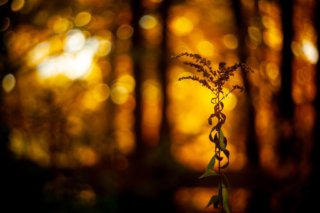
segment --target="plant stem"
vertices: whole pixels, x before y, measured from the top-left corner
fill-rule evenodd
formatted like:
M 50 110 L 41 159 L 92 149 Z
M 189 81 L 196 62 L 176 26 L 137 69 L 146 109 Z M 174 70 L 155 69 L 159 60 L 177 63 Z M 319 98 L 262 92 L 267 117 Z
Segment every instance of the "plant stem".
M 222 88 L 218 88 L 218 93 L 217 97 L 218 101 L 217 103 L 219 108 L 218 110 L 219 112 L 218 119 L 218 123 L 221 124 L 221 125 L 218 126 L 218 136 L 219 134 L 218 143 L 218 159 L 219 157 L 218 163 L 218 167 L 219 181 L 219 185 L 220 185 L 219 189 L 221 192 L 219 191 L 219 194 L 220 192 L 222 197 L 222 185 L 221 168 L 220 169 L 221 165 L 220 159 L 221 157 L 221 147 L 220 143 L 221 139 L 221 128 L 222 126 L 220 117 L 220 101 L 221 103 L 220 96 L 220 89 Z M 221 203 L 221 212 L 223 213 L 223 197 L 220 198 L 222 198 Z

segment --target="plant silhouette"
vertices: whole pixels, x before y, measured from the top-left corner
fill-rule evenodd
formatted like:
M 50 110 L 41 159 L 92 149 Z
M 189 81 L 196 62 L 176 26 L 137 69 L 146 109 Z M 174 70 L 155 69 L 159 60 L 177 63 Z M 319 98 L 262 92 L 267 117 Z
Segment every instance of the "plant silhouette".
M 179 80 L 191 80 L 199 82 L 203 86 L 209 89 L 213 95 L 211 102 L 214 105 L 213 112 L 208 118 L 208 122 L 212 127 L 209 135 L 209 139 L 215 146 L 214 153 L 207 166 L 204 173 L 199 178 L 209 177 L 211 176 L 219 178 L 218 185 L 218 194 L 212 196 L 208 203 L 207 207 L 212 205 L 222 213 L 229 213 L 230 211 L 228 203 L 228 191 L 227 189 L 230 185 L 226 176 L 223 171 L 228 167 L 229 163 L 230 152 L 227 147 L 227 139 L 223 132 L 222 127 L 226 120 L 226 116 L 223 112 L 224 106 L 223 101 L 229 94 L 235 90 L 242 92 L 246 89 L 242 86 L 237 84 L 232 86 L 232 87 L 227 93 L 223 89 L 226 84 L 234 74 L 235 71 L 239 70 L 246 73 L 253 72 L 250 67 L 243 63 L 237 63 L 231 66 L 226 66 L 226 63 L 220 62 L 217 70 L 214 70 L 211 65 L 211 61 L 198 54 L 185 52 L 172 57 L 176 59 L 183 57 L 192 59 L 188 61 L 184 59 L 182 63 L 196 70 L 197 74 L 179 78 Z

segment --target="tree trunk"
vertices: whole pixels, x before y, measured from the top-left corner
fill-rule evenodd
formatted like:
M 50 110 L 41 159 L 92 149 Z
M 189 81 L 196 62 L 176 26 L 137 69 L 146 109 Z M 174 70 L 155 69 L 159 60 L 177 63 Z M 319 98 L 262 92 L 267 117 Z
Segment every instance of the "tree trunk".
M 294 111 L 295 106 L 292 97 L 292 65 L 293 57 L 291 49 L 291 44 L 293 37 L 294 32 L 293 27 L 293 1 L 279 1 L 282 14 L 282 21 L 283 43 L 282 52 L 281 75 L 281 87 L 278 98 L 278 111 L 279 122 L 280 128 L 285 123 L 289 124 L 292 131 L 294 127 L 293 125 Z M 295 151 L 295 141 L 296 143 L 294 132 L 293 130 L 291 135 L 287 136 L 286 137 L 280 129 L 278 145 L 278 154 L 280 162 L 284 162 L 290 158 Z
M 291 94 L 292 88 L 292 61 L 293 57 L 291 49 L 291 44 L 293 37 L 293 5 L 292 1 L 280 1 L 280 6 L 282 13 L 282 21 L 283 43 L 282 54 L 281 75 L 282 73 L 281 80 L 281 88 L 279 96 L 279 106 L 280 114 L 283 119 L 290 120 L 293 118 L 294 112 L 294 105 Z
M 250 84 L 246 75 L 243 73 L 244 85 L 246 89 L 247 93 L 246 107 L 248 110 L 247 136 L 246 145 L 246 149 L 248 160 L 249 167 L 253 166 L 255 167 L 259 165 L 259 152 L 256 138 L 255 127 L 255 116 L 254 107 L 252 101 L 253 100 L 250 87 Z M 240 0 L 233 0 L 232 3 L 233 11 L 235 16 L 237 31 L 239 42 L 238 54 L 241 62 L 245 62 L 248 57 L 246 46 L 246 40 L 247 24 L 246 24 L 242 14 L 243 10 L 241 7 L 241 3 Z
M 131 3 L 133 21 L 132 22 L 134 33 L 132 39 L 132 54 L 134 66 L 134 78 L 136 83 L 135 90 L 135 95 L 136 105 L 134 113 L 135 121 L 134 127 L 136 146 L 135 155 L 139 157 L 144 145 L 143 146 L 142 129 L 142 98 L 141 94 L 142 76 L 142 71 L 140 63 L 141 63 L 142 47 L 142 37 L 141 32 L 139 29 L 139 21 L 142 15 L 143 7 L 142 9 L 141 1 L 132 1 L 132 5 Z

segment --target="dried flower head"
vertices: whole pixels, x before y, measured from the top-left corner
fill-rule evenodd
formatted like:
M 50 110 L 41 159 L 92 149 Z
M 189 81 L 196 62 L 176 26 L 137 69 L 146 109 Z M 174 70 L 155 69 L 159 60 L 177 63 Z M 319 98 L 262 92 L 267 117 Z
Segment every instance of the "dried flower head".
M 187 76 L 179 78 L 179 80 L 184 80 L 188 79 L 192 80 L 197 81 L 203 86 L 207 88 L 212 91 L 214 96 L 211 103 L 217 103 L 218 98 L 222 100 L 230 93 L 237 89 L 242 92 L 246 89 L 241 85 L 233 85 L 229 92 L 226 95 L 223 90 L 225 83 L 229 81 L 230 77 L 234 76 L 234 71 L 240 70 L 245 73 L 254 72 L 251 68 L 244 63 L 237 63 L 231 66 L 227 67 L 225 62 L 220 62 L 218 70 L 214 70 L 211 66 L 211 61 L 205 58 L 198 54 L 189 53 L 185 52 L 172 57 L 175 59 L 185 56 L 193 60 L 194 61 L 183 61 L 183 64 L 195 69 L 198 75 Z

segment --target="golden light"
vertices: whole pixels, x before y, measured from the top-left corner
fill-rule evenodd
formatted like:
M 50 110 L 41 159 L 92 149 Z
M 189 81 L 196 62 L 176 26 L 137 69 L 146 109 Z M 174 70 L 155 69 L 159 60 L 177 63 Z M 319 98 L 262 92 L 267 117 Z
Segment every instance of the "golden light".
M 71 135 L 75 135 L 75 136 L 81 133 L 81 130 L 82 132 L 84 128 L 84 124 L 83 122 L 79 116 L 71 115 L 67 117 L 67 127 L 66 131 Z
M 107 100 L 110 94 L 110 89 L 108 86 L 108 85 L 101 83 L 102 84 L 98 84 L 84 94 L 82 102 L 85 107 L 90 110 L 95 110 L 103 101 Z
M 215 53 L 215 49 L 214 45 L 210 42 L 206 40 L 204 40 L 200 41 L 197 45 L 197 49 L 200 55 L 202 55 L 206 57 L 210 57 L 214 55 Z
M 303 53 L 306 60 L 312 64 L 316 64 L 319 58 L 319 54 L 317 49 L 315 45 L 311 42 L 307 40 L 303 40 L 301 48 Z
M 271 62 L 267 64 L 266 67 L 266 73 L 268 77 L 271 81 L 275 81 L 276 80 L 280 77 L 280 73 L 278 65 L 274 63 Z
M 144 15 L 144 17 L 143 15 L 139 21 L 139 25 L 144 29 L 149 30 L 155 27 L 158 23 L 158 21 L 154 16 L 150 15 Z
M 2 85 L 3 89 L 6 93 L 8 93 L 13 90 L 16 84 L 16 82 L 15 78 L 13 74 L 9 74 L 5 75 L 2 81 Z
M 291 44 L 291 49 L 293 53 L 296 57 L 299 57 L 300 55 L 301 50 L 299 49 L 301 49 L 299 43 L 295 41 L 294 40 Z
M 217 188 L 211 189 L 204 187 L 182 187 L 177 190 L 174 195 L 174 199 L 177 204 L 181 206 L 188 211 L 195 212 L 194 209 L 197 212 L 213 212 L 212 207 L 206 208 L 208 202 L 213 195 L 218 193 Z M 251 193 L 246 189 L 242 188 L 238 188 L 232 187 L 229 193 L 229 200 L 232 204 L 233 209 L 237 212 L 245 212 Z
M 297 85 L 294 85 L 292 89 L 292 96 L 295 103 L 299 104 L 303 103 L 304 99 L 305 95 L 304 97 L 304 92 L 302 88 Z
M 199 132 L 202 128 L 202 118 L 193 112 L 189 112 L 191 113 L 185 113 L 183 116 L 182 114 L 176 115 L 176 120 L 179 125 L 178 128 L 182 133 L 191 134 L 195 134 Z
M 95 54 L 98 50 L 100 44 L 98 38 L 92 37 L 86 39 L 83 33 L 79 30 L 72 30 L 68 33 L 64 43 L 64 52 L 59 55 L 55 55 L 47 57 L 38 64 L 37 69 L 37 74 L 40 79 L 44 79 L 62 75 L 72 80 L 86 77 L 91 71 Z M 32 63 L 36 63 L 48 54 L 48 50 L 46 47 L 50 44 L 44 43 L 41 44 L 36 46 L 30 53 L 29 61 L 32 65 Z
M 276 153 L 274 151 L 274 147 L 270 144 L 266 144 L 261 147 L 260 156 L 260 160 L 262 165 L 267 167 L 272 165 L 273 163 L 274 165 L 278 162 L 275 161 L 277 160 Z
M 23 130 L 14 129 L 11 133 L 10 136 L 10 143 L 9 148 L 19 157 L 23 157 L 27 156 L 39 164 L 43 166 L 46 166 L 50 164 L 50 157 L 48 153 L 48 145 L 45 141 L 45 135 L 41 134 L 39 134 L 35 136 L 30 136 L 26 134 Z
M 142 89 L 143 87 L 143 91 L 142 95 L 144 100 L 151 102 L 157 102 L 161 100 L 161 89 L 160 85 L 157 81 L 153 80 L 146 80 L 143 84 Z
M 118 38 L 124 40 L 128 39 L 132 36 L 134 31 L 132 27 L 132 26 L 125 24 L 123 25 L 122 25 L 118 28 L 116 33 Z
M 93 94 L 92 93 L 93 98 L 100 102 L 102 102 L 108 99 L 108 98 L 110 94 L 110 89 L 107 84 L 102 83 L 100 84 L 99 84 L 94 87 Z
M 94 150 L 89 147 L 81 145 L 78 145 L 75 149 L 73 154 L 75 155 L 79 162 L 81 164 L 85 166 L 91 166 L 97 163 L 98 161 L 98 156 Z
M 256 119 L 256 133 L 261 136 L 265 136 L 268 132 L 268 128 L 267 128 L 270 122 L 270 112 L 266 110 L 261 110 L 257 112 Z
M 238 101 L 236 96 L 232 93 L 229 93 L 227 97 L 223 100 L 224 105 L 224 109 L 226 112 L 230 112 L 230 111 L 234 110 L 234 109 L 236 106 Z
M 127 101 L 129 97 L 129 93 L 128 89 L 124 86 L 119 84 L 113 84 L 111 88 L 111 94 L 110 92 L 111 98 L 111 99 L 115 104 L 119 104 L 119 105 L 123 104 Z
M 302 104 L 300 104 L 295 110 L 295 117 L 296 127 L 303 131 L 299 132 L 300 136 L 304 137 L 313 130 L 313 128 L 316 118 L 316 112 L 312 104 L 306 103 Z
M 314 83 L 313 82 L 314 70 L 305 68 L 303 68 L 295 70 L 295 84 L 293 84 L 292 93 L 293 100 L 298 104 L 301 104 L 307 101 L 313 101 L 316 95 L 316 87 Z
M 32 67 L 33 66 L 35 66 L 42 62 L 50 53 L 51 43 L 47 41 L 46 41 L 38 44 L 28 52 L 27 57 L 27 64 Z
M 264 32 L 263 33 L 263 39 L 266 44 L 271 48 L 275 50 L 279 50 L 283 47 L 282 46 L 283 37 L 281 32 L 275 28 L 270 28 L 272 29 L 269 29 Z
M 143 111 L 142 119 L 143 131 L 144 138 L 148 139 L 149 146 L 150 145 L 156 145 L 158 141 L 159 131 L 159 126 L 162 119 L 161 102 L 162 97 L 161 90 L 161 86 L 158 81 L 150 79 L 144 82 L 142 86 Z
M 263 17 L 262 15 L 262 23 L 265 27 L 269 29 L 276 28 L 276 24 L 274 19 L 272 17 L 264 15 Z
M 296 72 L 296 77 L 297 83 L 301 85 L 310 84 L 313 78 L 312 79 L 313 75 L 311 74 L 313 74 L 312 70 L 308 69 L 303 69 L 303 68 L 301 69 L 297 69 Z
M 90 70 L 93 60 L 93 52 L 89 50 L 83 50 L 77 54 L 75 58 L 69 58 L 71 59 L 67 61 L 70 62 L 70 71 L 68 70 L 66 70 L 66 76 L 70 78 L 71 79 L 75 79 L 83 77 L 90 72 Z
M 63 75 L 67 77 L 72 80 L 84 77 L 88 74 L 90 73 L 90 69 L 92 62 L 92 52 L 88 50 L 84 50 L 75 55 L 76 56 L 69 54 L 64 54 L 59 56 L 55 56 L 49 57 L 40 64 L 39 63 L 38 70 L 38 75 L 40 79 L 44 79 L 61 75 Z
M 214 151 L 214 145 L 208 140 L 208 136 L 207 133 L 205 133 L 199 134 L 199 130 L 196 132 L 191 132 L 191 135 L 197 135 L 192 137 L 183 143 L 179 142 L 173 143 L 171 147 L 171 151 L 176 160 L 181 163 L 187 167 L 192 169 L 196 171 L 203 171 L 207 165 L 207 164 L 211 158 Z M 186 123 L 191 121 L 185 121 Z
M 119 55 L 115 60 L 115 65 L 116 73 L 122 74 L 126 74 L 132 72 L 133 68 L 133 59 L 127 54 L 121 54 L 123 55 Z
M 50 44 L 50 54 L 53 55 L 57 55 L 55 54 L 59 53 L 64 50 L 65 40 L 64 42 L 65 38 L 66 37 L 64 37 L 56 36 L 52 37 L 45 42 L 47 42 L 51 43 Z
M 208 205 L 208 201 L 213 196 L 211 195 L 217 193 L 217 190 L 212 190 L 212 189 L 196 187 L 197 188 L 181 188 L 176 191 L 174 197 L 175 201 L 179 204 L 178 205 L 184 206 L 186 209 L 193 210 L 199 210 L 209 212 L 213 211 L 212 210 L 208 208 L 204 208 Z
M 129 154 L 133 152 L 135 148 L 135 144 L 134 137 L 131 131 L 124 130 L 120 130 L 115 133 L 115 134 L 117 138 L 117 147 L 119 151 L 123 154 Z
M 10 140 L 9 149 L 19 157 L 22 157 L 24 153 L 26 144 L 24 142 L 24 138 L 25 136 L 22 131 L 20 131 L 17 129 L 13 129 L 10 134 Z
M 181 36 L 186 35 L 192 31 L 194 27 L 194 26 L 191 20 L 184 16 L 180 17 L 176 17 L 170 22 L 169 26 L 172 32 L 176 34 L 177 36 Z
M 231 154 L 232 153 L 234 154 L 230 155 L 229 169 L 231 169 L 235 171 L 241 171 L 245 166 L 247 162 L 247 158 L 244 151 L 243 150 L 239 150 L 239 147 L 236 146 L 235 143 L 239 143 L 240 142 L 238 138 L 236 139 L 238 140 L 233 141 L 230 143 L 228 143 L 229 149 Z
M 223 44 L 229 49 L 236 49 L 238 46 L 238 41 L 237 37 L 233 34 L 226 34 L 228 35 L 224 35 L 223 38 Z
M 68 20 L 68 19 L 60 17 L 54 17 L 51 23 L 49 20 L 49 26 L 51 26 L 53 31 L 58 34 L 61 34 L 66 32 L 70 29 L 71 29 L 73 25 L 72 25 L 71 21 Z
M 261 42 L 262 38 L 260 29 L 256 27 L 252 26 L 251 26 L 249 27 L 248 28 L 248 34 L 251 40 L 255 45 L 259 45 Z
M 128 74 L 124 74 L 122 75 L 116 80 L 117 84 L 120 84 L 125 87 L 128 91 L 129 92 L 133 92 L 133 91 L 135 87 L 135 80 L 132 75 Z
M 72 53 L 76 52 L 82 49 L 85 43 L 86 39 L 84 34 L 79 30 L 72 30 L 70 31 L 69 31 L 65 40 L 65 46 L 64 48 L 65 52 Z
M 97 51 L 97 55 L 101 57 L 104 56 L 108 55 L 111 52 L 112 48 L 112 42 L 107 39 L 101 39 L 100 42 L 99 47 Z
M 81 27 L 82 27 L 88 24 L 91 20 L 91 18 L 92 18 L 90 13 L 85 11 L 78 13 L 76 16 L 74 21 L 76 26 Z
M 25 0 L 13 0 L 11 4 L 11 10 L 15 12 L 19 11 L 20 10 L 24 7 L 25 3 Z
M 49 165 L 50 161 L 50 157 L 48 153 L 47 147 L 48 146 L 43 143 L 44 139 L 45 138 L 32 138 L 28 145 L 27 155 L 30 156 L 31 159 L 36 162 L 43 166 L 45 166 Z
M 130 18 L 121 22 L 115 19 L 117 14 L 114 8 L 100 8 L 97 14 L 91 13 L 97 5 L 93 7 L 83 7 L 79 5 L 75 8 L 68 4 L 60 5 L 59 8 L 43 5 L 38 1 L 25 1 L 11 0 L 7 5 L 11 11 L 10 6 L 12 1 L 12 9 L 20 13 L 15 15 L 29 16 L 30 20 L 23 21 L 21 25 L 17 22 L 17 27 L 14 31 L 7 33 L 8 57 L 11 63 L 19 59 L 16 75 L 9 74 L 1 77 L 1 90 L 5 93 L 6 103 L 11 106 L 7 110 L 11 120 L 17 119 L 22 121 L 14 125 L 17 130 L 10 133 L 10 150 L 19 157 L 26 158 L 46 167 L 54 166 L 76 168 L 84 166 L 94 166 L 99 160 L 101 155 L 105 156 L 111 154 L 118 149 L 120 153 L 129 153 L 134 150 L 135 142 L 133 129 L 134 121 L 133 110 L 135 106 L 135 99 L 132 93 L 135 87 L 135 81 L 132 75 L 132 62 L 130 44 L 126 50 L 116 47 L 118 52 L 113 58 L 106 57 L 112 50 L 114 38 L 121 47 L 125 39 L 130 39 L 133 33 L 133 27 L 122 23 L 130 23 L 131 13 L 128 5 L 126 12 L 122 14 L 123 18 Z M 0 30 L 3 31 L 11 28 L 11 18 L 3 21 L 0 25 Z M 145 27 L 152 27 L 153 22 L 152 18 L 142 21 Z M 81 200 L 90 200 L 90 193 L 83 191 Z M 24 114 L 23 118 L 11 112 L 18 108 Z M 41 126 L 39 131 L 34 131 L 34 126 Z M 109 83 L 114 77 L 118 78 L 115 82 Z M 19 96 L 15 96 L 13 92 L 21 92 Z M 36 111 L 37 116 L 33 116 L 31 111 Z M 50 113 L 51 109 L 56 109 L 56 113 Z M 28 127 L 24 128 L 24 123 L 28 123 Z M 124 169 L 128 163 L 122 163 Z M 116 124 L 121 118 L 121 125 Z M 21 100 L 20 106 L 16 100 Z M 111 110 L 115 114 L 108 114 Z M 109 130 L 114 127 L 115 132 Z M 156 27 L 160 26 L 157 20 Z M 112 105 L 111 102 L 119 105 Z M 46 122 L 41 122 L 42 118 Z M 4 4 L 4 0 L 0 0 Z

